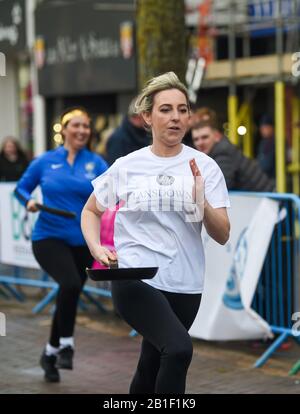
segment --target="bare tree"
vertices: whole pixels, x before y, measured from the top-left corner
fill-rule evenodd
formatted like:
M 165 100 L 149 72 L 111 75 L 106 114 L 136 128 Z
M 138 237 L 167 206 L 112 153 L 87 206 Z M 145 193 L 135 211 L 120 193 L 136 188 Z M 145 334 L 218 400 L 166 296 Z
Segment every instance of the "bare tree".
M 140 88 L 149 78 L 168 71 L 173 71 L 178 75 L 181 80 L 184 80 L 186 61 L 186 39 L 184 10 L 185 12 L 184 0 L 137 0 L 137 43 L 139 59 L 138 70 Z

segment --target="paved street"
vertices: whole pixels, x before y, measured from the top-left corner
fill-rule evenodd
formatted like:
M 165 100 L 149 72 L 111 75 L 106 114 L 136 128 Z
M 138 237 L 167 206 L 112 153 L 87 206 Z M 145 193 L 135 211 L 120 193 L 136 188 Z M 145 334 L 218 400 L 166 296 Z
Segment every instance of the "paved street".
M 33 296 L 24 303 L 19 303 L 12 299 L 8 300 L 0 297 L 0 311 L 6 313 L 7 325 L 7 336 L 0 338 L 1 371 L 0 384 L 0 394 L 22 393 L 29 394 L 79 394 L 114 394 L 127 393 L 130 380 L 136 365 L 140 343 L 140 337 L 133 338 L 129 336 L 130 328 L 119 319 L 111 310 L 105 315 L 100 314 L 93 305 L 88 305 L 88 311 L 79 311 L 76 338 L 75 370 L 71 371 L 61 371 L 62 382 L 58 384 L 48 384 L 43 381 L 42 371 L 38 364 L 39 357 L 48 335 L 50 321 L 49 309 L 38 315 L 32 315 L 31 310 L 38 298 Z M 187 393 L 206 394 L 216 393 L 220 394 L 233 393 L 257 394 L 270 393 L 278 394 L 289 393 L 300 393 L 300 372 L 295 376 L 288 376 L 289 369 L 300 357 L 300 348 L 294 341 L 289 350 L 281 350 L 262 368 L 254 370 L 253 365 L 256 359 L 263 351 L 263 344 L 258 348 L 249 342 L 207 342 L 194 339 L 194 355 L 188 377 Z

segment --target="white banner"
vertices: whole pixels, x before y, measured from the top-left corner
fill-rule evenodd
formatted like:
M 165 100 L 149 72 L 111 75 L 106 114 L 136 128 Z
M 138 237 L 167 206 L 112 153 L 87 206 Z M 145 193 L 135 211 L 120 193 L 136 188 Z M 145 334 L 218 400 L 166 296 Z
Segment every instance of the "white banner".
M 31 234 L 34 223 L 38 217 L 38 213 L 27 213 L 25 209 L 14 196 L 13 193 L 17 183 L 0 183 L 0 259 L 1 263 L 18 266 L 38 269 L 40 268 L 33 255 L 31 245 Z
M 278 203 L 269 199 L 230 194 L 231 207 L 228 211 L 231 224 L 230 240 L 224 247 L 215 242 L 203 231 L 203 237 L 206 259 L 206 267 L 205 286 L 201 306 L 195 321 L 190 330 L 191 336 L 209 340 L 255 339 L 272 335 L 268 324 L 250 308 L 273 230 L 278 218 Z M 31 233 L 37 214 L 27 214 L 25 209 L 12 194 L 15 188 L 15 183 L 0 183 L 0 261 L 7 264 L 38 269 L 39 267 L 33 256 L 30 241 Z
M 251 307 L 250 308 L 275 224 L 278 220 L 278 203 L 270 199 L 230 194 L 231 207 L 228 211 L 231 224 L 230 240 L 224 247 L 214 242 L 203 230 L 203 240 L 205 248 L 206 266 L 205 287 L 199 312 L 190 331 L 191 336 L 208 340 L 230 340 L 253 339 L 273 337 L 269 326 Z

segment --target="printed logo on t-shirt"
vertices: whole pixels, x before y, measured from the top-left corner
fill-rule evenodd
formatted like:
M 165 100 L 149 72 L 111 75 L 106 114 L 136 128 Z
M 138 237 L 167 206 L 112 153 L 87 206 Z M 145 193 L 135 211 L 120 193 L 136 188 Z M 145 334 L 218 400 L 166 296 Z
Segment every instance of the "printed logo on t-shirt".
M 186 176 L 182 175 L 174 176 L 164 174 L 152 175 L 147 175 L 141 174 L 134 177 L 130 177 L 126 169 L 119 169 L 117 181 L 111 176 L 107 175 L 96 191 L 96 195 L 105 194 L 107 198 L 102 201 L 102 205 L 111 207 L 116 205 L 118 201 L 122 200 L 123 204 L 120 210 L 125 211 L 166 212 L 182 212 L 187 222 L 200 222 L 203 217 L 204 191 L 204 186 L 201 196 L 196 203 L 194 199 L 194 178 L 191 174 Z
M 175 180 L 175 178 L 171 176 L 163 175 L 158 175 L 156 179 L 156 180 L 159 185 L 168 186 L 173 184 Z

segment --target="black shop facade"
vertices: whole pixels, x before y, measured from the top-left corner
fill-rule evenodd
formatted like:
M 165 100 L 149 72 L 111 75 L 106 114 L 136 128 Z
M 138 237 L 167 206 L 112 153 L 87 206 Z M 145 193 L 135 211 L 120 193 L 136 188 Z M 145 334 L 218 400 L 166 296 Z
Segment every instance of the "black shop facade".
M 58 142 L 56 126 L 59 121 L 59 115 L 67 108 L 79 105 L 85 107 L 92 116 L 96 134 L 100 141 L 102 131 L 116 127 L 122 116 L 126 113 L 128 105 L 137 92 L 136 58 L 135 35 L 135 11 L 133 1 L 114 1 L 106 2 L 85 0 L 77 2 L 45 2 L 38 6 L 35 13 L 36 32 L 35 45 L 35 59 L 38 70 L 38 82 L 39 94 L 43 96 L 45 100 L 47 139 L 47 149 L 53 148 Z

